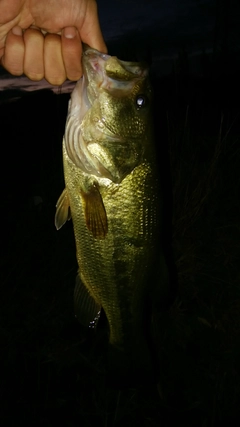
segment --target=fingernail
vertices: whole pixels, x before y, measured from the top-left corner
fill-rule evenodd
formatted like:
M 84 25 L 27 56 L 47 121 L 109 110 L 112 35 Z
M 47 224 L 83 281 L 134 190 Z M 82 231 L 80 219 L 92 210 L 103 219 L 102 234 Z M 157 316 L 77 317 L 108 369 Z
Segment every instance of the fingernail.
M 21 36 L 22 34 L 22 29 L 18 26 L 16 26 L 12 28 L 12 32 L 14 35 Z
M 63 33 L 66 38 L 71 39 L 75 37 L 76 35 L 76 29 L 73 27 L 66 27 L 65 29 L 64 27 Z

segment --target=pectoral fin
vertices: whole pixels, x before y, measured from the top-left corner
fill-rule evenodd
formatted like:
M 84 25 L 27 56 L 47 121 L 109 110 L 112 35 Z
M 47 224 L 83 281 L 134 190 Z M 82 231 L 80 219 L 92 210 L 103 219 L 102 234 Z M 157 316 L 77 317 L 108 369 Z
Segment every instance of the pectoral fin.
M 106 236 L 108 229 L 107 217 L 102 197 L 96 184 L 93 184 L 87 192 L 81 191 L 81 194 L 83 201 L 85 213 L 86 227 L 90 230 L 94 237 L 98 239 L 102 239 Z
M 87 289 L 83 284 L 78 274 L 76 279 L 76 283 L 74 293 L 74 305 L 75 315 L 78 320 L 82 325 L 92 329 L 95 329 L 101 313 L 101 306 L 94 299 L 90 294 Z
M 64 225 L 66 221 L 71 219 L 70 205 L 69 200 L 68 194 L 66 188 L 65 188 L 59 198 L 56 205 L 55 224 L 55 225 L 58 231 L 63 225 Z

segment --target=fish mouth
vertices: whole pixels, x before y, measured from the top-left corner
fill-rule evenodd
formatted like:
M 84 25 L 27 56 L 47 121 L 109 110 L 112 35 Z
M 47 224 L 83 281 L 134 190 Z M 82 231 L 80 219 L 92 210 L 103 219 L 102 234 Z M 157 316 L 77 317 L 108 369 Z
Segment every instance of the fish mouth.
M 82 89 L 81 87 L 82 94 L 82 98 L 86 107 L 81 109 L 81 113 L 80 120 L 82 120 L 87 111 L 99 97 L 100 88 L 105 88 L 109 85 L 108 81 L 109 79 L 106 73 L 105 68 L 105 64 L 111 57 L 110 55 L 102 53 L 96 50 L 85 45 L 83 54 L 82 62 L 83 66 Z M 101 134 L 106 136 L 110 140 L 121 143 L 125 142 L 123 138 L 112 131 L 110 127 L 104 117 L 98 117 L 94 125 L 95 134 Z
M 88 68 L 88 63 L 94 68 L 95 72 L 100 70 L 100 65 L 103 65 L 106 61 L 111 62 L 110 68 L 106 68 L 106 72 L 110 75 L 113 67 L 114 62 L 116 68 L 116 64 L 120 64 L 123 69 L 125 69 L 125 80 L 130 80 L 137 77 L 143 77 L 148 75 L 148 68 L 146 64 L 142 62 L 124 61 L 119 59 L 115 56 L 112 56 L 101 52 L 86 45 L 84 45 L 83 54 L 83 65 Z M 115 73 L 115 78 L 117 78 L 117 73 Z M 119 71 L 118 73 L 120 78 Z M 120 77 L 123 78 L 123 75 Z M 86 69 L 88 73 L 87 68 Z
M 83 66 L 83 74 L 85 79 L 85 83 L 87 88 L 87 92 L 89 103 L 92 105 L 95 100 L 99 97 L 99 90 L 102 86 L 104 82 L 105 78 L 105 66 L 104 68 L 105 63 L 110 57 L 110 55 L 105 54 L 98 51 L 89 47 L 86 47 L 83 52 L 82 62 Z M 90 86 L 90 82 L 92 83 Z
M 100 88 L 111 91 L 116 95 L 122 96 L 132 88 L 135 83 L 137 78 L 142 78 L 148 76 L 148 67 L 144 63 L 125 61 L 119 60 L 117 57 L 102 53 L 92 48 L 85 46 L 83 53 L 83 64 L 84 76 L 86 80 L 86 84 L 88 85 L 88 94 L 89 102 L 93 103 L 96 98 L 98 98 Z M 91 80 L 91 85 L 88 84 Z

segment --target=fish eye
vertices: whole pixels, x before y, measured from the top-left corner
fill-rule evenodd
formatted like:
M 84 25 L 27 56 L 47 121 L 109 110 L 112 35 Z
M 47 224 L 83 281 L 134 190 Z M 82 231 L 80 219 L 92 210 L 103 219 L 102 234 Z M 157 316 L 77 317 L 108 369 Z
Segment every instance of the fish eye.
M 146 96 L 145 96 L 141 94 L 139 94 L 136 98 L 136 105 L 138 110 L 146 106 L 147 102 L 147 100 Z

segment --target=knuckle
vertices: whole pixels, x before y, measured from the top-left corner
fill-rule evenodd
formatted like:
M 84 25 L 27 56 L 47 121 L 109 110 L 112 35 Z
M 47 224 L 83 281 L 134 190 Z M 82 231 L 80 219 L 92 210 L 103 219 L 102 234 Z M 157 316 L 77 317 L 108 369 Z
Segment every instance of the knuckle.
M 36 29 L 30 28 L 29 28 L 24 31 L 24 41 L 26 42 L 30 41 L 36 43 L 42 42 L 44 39 L 44 37 L 41 31 Z
M 47 34 L 45 37 L 44 44 L 45 42 L 45 46 L 49 47 L 49 46 L 53 48 L 60 47 L 61 47 L 61 37 L 59 35 L 55 34 Z
M 71 81 L 75 81 L 79 80 L 82 76 L 82 72 L 78 71 L 80 72 L 75 73 L 77 72 L 68 72 L 67 74 L 67 78 Z
M 43 73 L 31 72 L 33 71 L 28 72 L 24 71 L 24 73 L 30 80 L 35 81 L 39 81 L 43 79 L 44 75 Z
M 51 85 L 58 86 L 62 84 L 63 84 L 66 79 L 66 75 L 49 75 L 45 74 L 45 78 Z
M 23 73 L 23 65 L 22 61 L 17 59 L 18 60 L 11 59 L 7 57 L 8 58 L 3 58 L 3 60 L 2 62 L 4 67 L 7 71 L 13 75 L 18 76 L 22 75 Z

